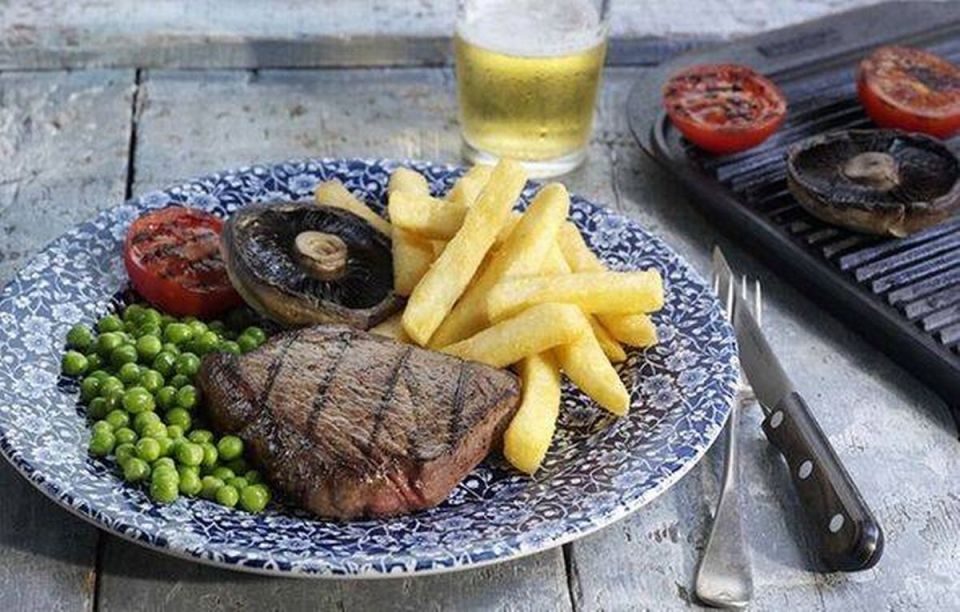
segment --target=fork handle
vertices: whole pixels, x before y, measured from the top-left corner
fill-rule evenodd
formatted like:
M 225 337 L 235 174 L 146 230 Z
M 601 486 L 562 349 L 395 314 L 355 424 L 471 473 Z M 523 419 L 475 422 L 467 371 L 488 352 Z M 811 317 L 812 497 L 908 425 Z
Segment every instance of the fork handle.
M 762 424 L 763 430 L 769 440 L 785 458 L 802 506 L 815 534 L 818 552 L 830 570 L 853 571 L 868 569 L 878 562 L 883 550 L 883 532 L 828 440 L 811 414 L 803 398 L 796 391 L 790 391 L 773 409 Z

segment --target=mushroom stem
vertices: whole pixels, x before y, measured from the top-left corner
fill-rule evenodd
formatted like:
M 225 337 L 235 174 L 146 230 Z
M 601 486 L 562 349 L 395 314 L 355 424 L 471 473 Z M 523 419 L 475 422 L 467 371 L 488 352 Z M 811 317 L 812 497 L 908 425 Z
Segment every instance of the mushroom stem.
M 899 175 L 897 162 L 890 154 L 879 152 L 865 152 L 852 157 L 843 165 L 842 174 L 857 184 L 882 192 L 890 191 L 899 185 Z
M 295 237 L 295 247 L 301 261 L 310 272 L 321 280 L 328 281 L 336 280 L 343 276 L 346 270 L 348 250 L 344 241 L 336 235 L 317 231 L 303 231 Z

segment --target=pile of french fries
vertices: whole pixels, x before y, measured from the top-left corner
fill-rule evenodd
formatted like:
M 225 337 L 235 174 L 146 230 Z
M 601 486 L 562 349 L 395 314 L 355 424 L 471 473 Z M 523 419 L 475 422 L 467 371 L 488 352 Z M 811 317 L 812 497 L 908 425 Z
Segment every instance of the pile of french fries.
M 522 214 L 513 210 L 528 177 L 520 165 L 505 159 L 494 167 L 478 165 L 466 172 L 442 198 L 431 196 L 424 176 L 403 167 L 391 174 L 388 189 L 389 224 L 336 181 L 319 184 L 315 194 L 317 203 L 345 208 L 363 218 L 392 238 L 395 292 L 409 297 L 405 310 L 370 331 L 496 367 L 513 367 L 522 380 L 522 403 L 504 436 L 504 455 L 517 468 L 531 475 L 540 467 L 554 433 L 560 405 L 561 372 L 601 406 L 617 416 L 628 413 L 630 397 L 613 364 L 627 359 L 623 346 L 644 347 L 657 343 L 656 330 L 648 315 L 663 306 L 662 278 L 656 270 L 621 272 L 608 271 L 567 218 L 570 202 L 566 188 L 557 182 L 542 187 Z

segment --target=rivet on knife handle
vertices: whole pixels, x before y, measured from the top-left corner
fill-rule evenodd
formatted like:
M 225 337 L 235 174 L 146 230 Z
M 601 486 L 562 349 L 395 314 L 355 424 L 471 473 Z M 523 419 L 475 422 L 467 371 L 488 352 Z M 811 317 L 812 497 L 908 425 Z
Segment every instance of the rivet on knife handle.
M 883 549 L 883 535 L 882 530 L 820 428 L 810 414 L 804 401 L 798 393 L 790 392 L 770 411 L 762 426 L 767 438 L 783 454 L 789 467 L 791 477 L 817 540 L 817 550 L 830 570 L 856 571 L 870 568 L 880 559 Z

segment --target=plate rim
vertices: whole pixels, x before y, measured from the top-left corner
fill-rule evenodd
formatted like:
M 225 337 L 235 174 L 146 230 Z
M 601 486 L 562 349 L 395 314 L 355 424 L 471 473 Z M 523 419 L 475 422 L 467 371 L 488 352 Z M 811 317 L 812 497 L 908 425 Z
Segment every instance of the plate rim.
M 153 551 L 181 559 L 223 569 L 264 576 L 328 580 L 375 580 L 444 574 L 485 567 L 530 556 L 560 547 L 620 522 L 656 499 L 685 476 L 703 459 L 719 438 L 727 425 L 735 395 L 731 393 L 721 406 L 723 414 L 708 442 L 697 448 L 687 461 L 633 501 L 617 505 L 613 511 L 581 530 L 566 531 L 555 537 L 548 537 L 528 547 L 507 550 L 482 560 L 423 568 L 404 568 L 391 571 L 379 571 L 373 568 L 362 568 L 356 572 L 338 572 L 327 564 L 326 569 L 282 568 L 250 565 L 229 560 L 212 558 L 170 545 L 168 540 L 165 545 L 138 537 L 144 531 L 133 524 L 115 526 L 99 519 L 95 507 L 69 505 L 61 497 L 75 499 L 68 490 L 57 486 L 23 458 L 15 458 L 11 452 L 15 449 L 0 431 L 0 453 L 16 472 L 55 504 L 104 532 Z M 238 175 L 256 168 L 276 168 L 284 165 L 313 163 L 319 166 L 348 162 L 386 168 L 407 167 L 428 167 L 450 173 L 466 170 L 465 165 L 408 158 L 344 157 L 292 157 L 274 162 L 253 162 L 170 182 L 162 187 L 149 189 L 120 203 L 100 210 L 95 215 L 72 226 L 40 247 L 16 271 L 0 292 L 5 295 L 8 288 L 39 254 L 49 249 L 67 233 L 103 215 L 107 216 L 125 206 L 135 206 L 148 194 L 169 191 L 226 175 Z M 577 198 L 607 214 L 627 220 L 655 239 L 709 291 L 709 285 L 700 273 L 668 243 L 627 215 L 597 203 L 572 191 L 571 198 Z M 721 326 L 734 349 L 729 364 L 732 376 L 728 386 L 733 391 L 740 368 L 734 332 L 724 317 Z M 543 181 L 529 180 L 527 186 L 543 186 Z M 133 528 L 124 532 L 119 527 Z M 720 306 L 714 295 L 714 305 Z

